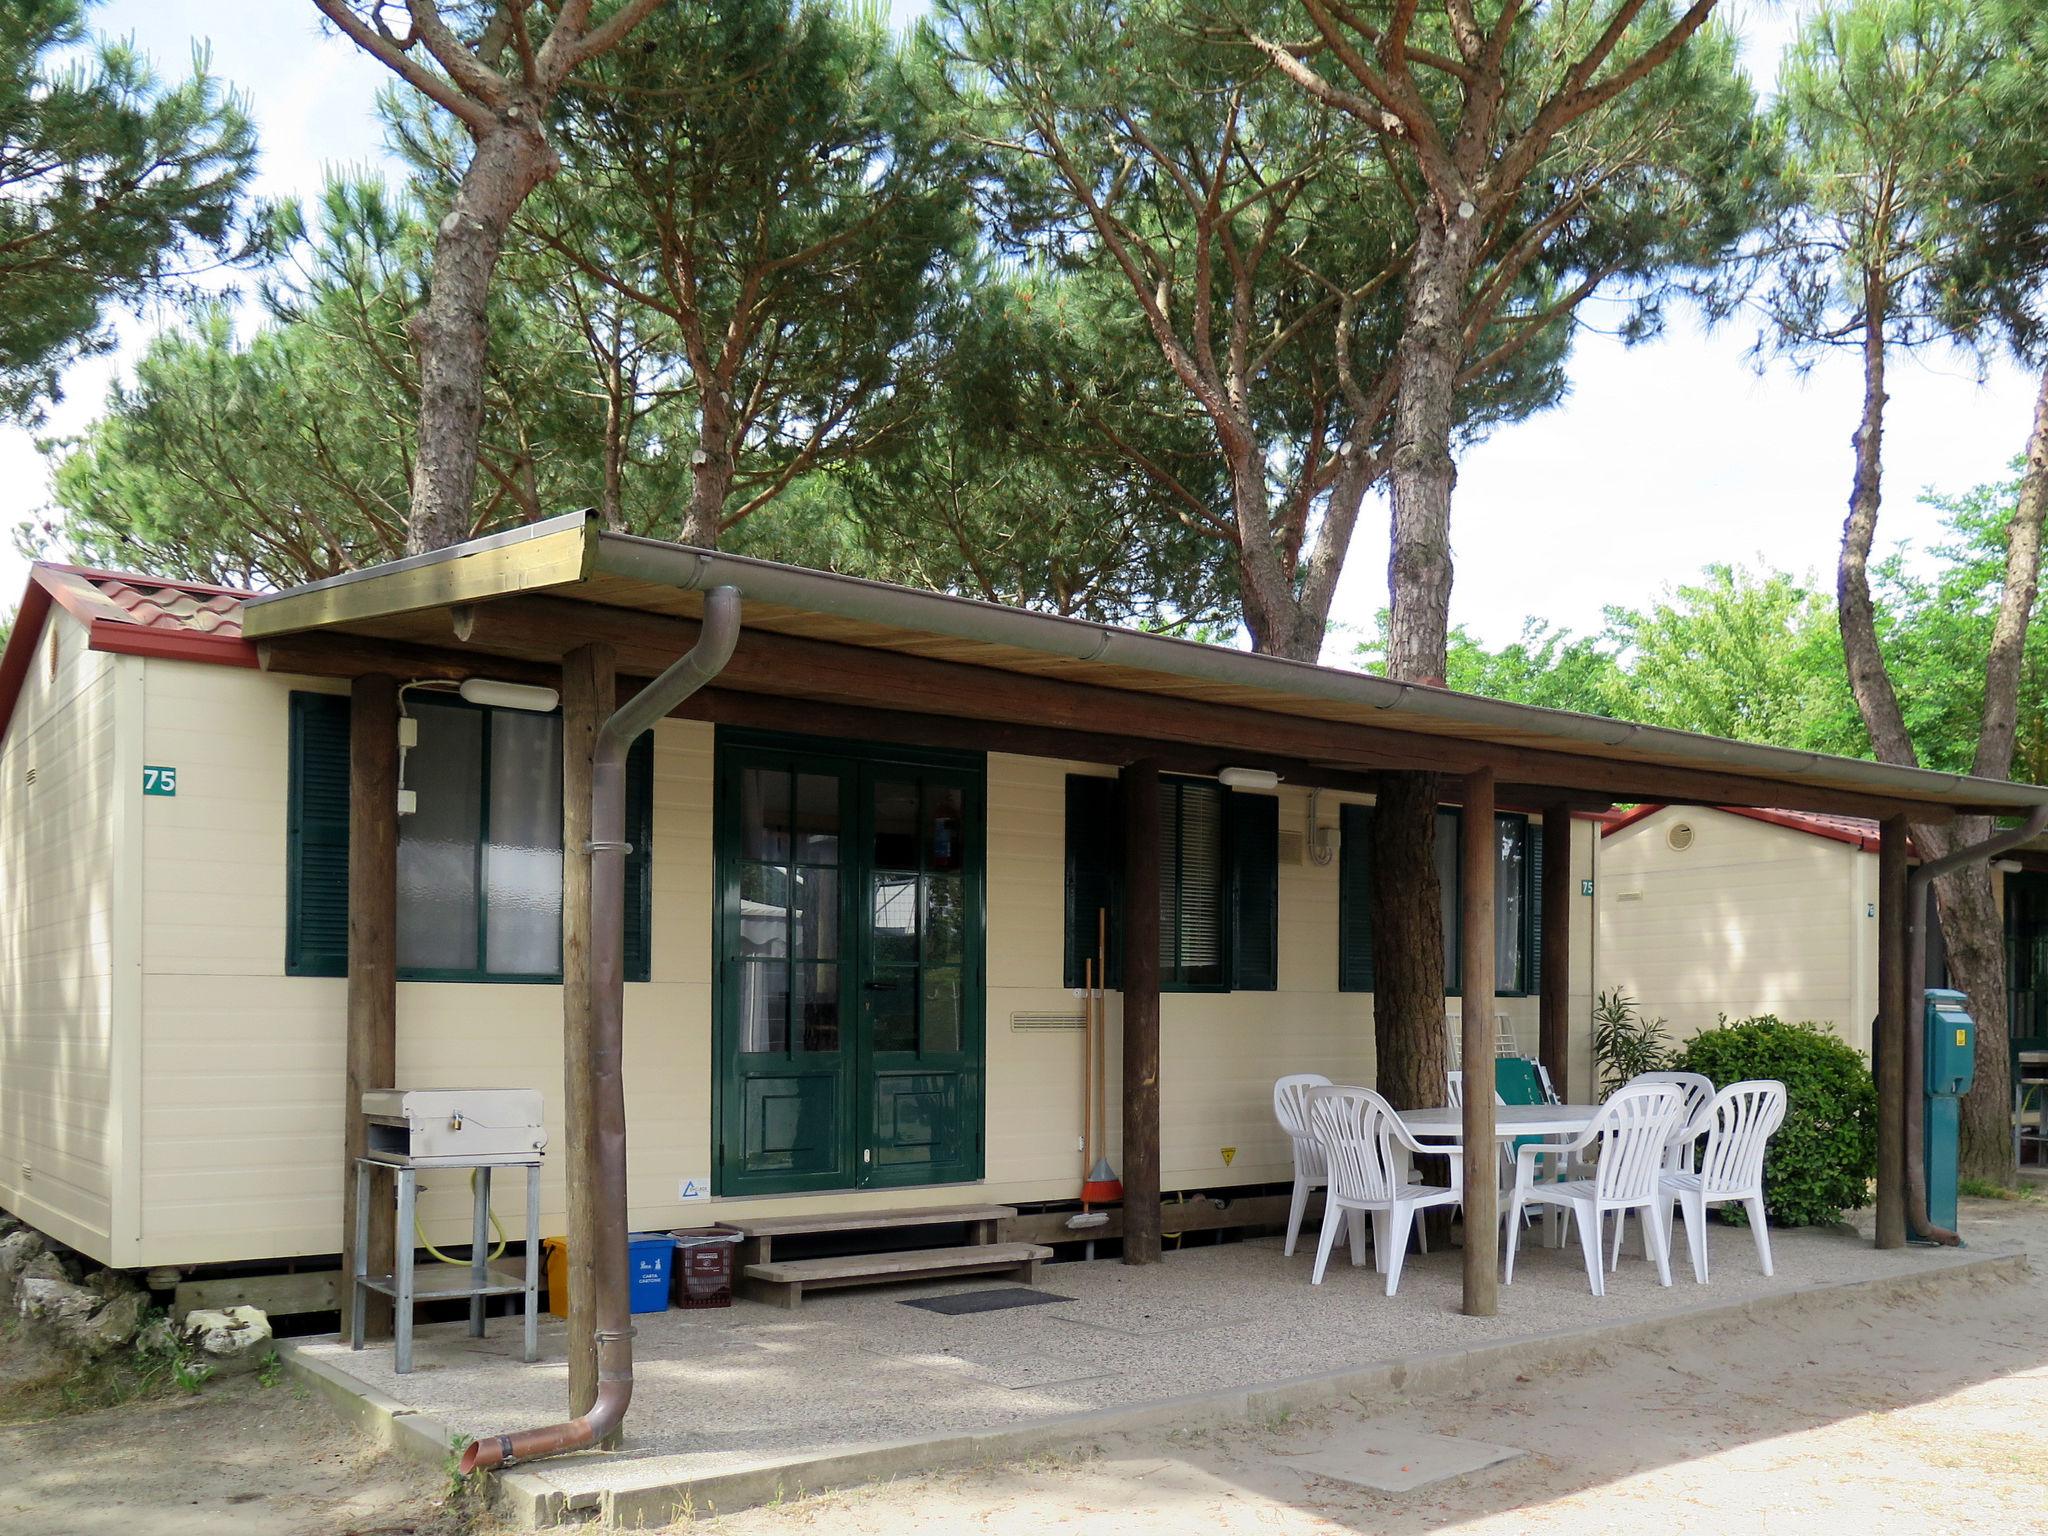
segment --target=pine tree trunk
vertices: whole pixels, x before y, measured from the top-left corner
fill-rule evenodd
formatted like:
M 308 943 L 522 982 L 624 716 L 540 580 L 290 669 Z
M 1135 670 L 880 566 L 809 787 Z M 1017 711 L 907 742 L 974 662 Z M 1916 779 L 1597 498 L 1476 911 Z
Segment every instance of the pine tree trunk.
M 1391 476 L 1393 526 L 1389 568 L 1388 676 L 1409 681 L 1440 682 L 1446 672 L 1449 600 L 1453 573 L 1448 523 L 1456 470 L 1451 454 L 1457 372 L 1464 353 L 1461 312 L 1476 254 L 1479 219 L 1453 215 L 1446 222 L 1426 224 L 1418 239 L 1400 342 L 1401 387 L 1396 401 Z M 1397 1108 L 1442 1103 L 1446 1096 L 1445 949 L 1440 891 L 1434 856 L 1439 780 L 1433 773 L 1385 774 L 1374 815 L 1374 1019 L 1378 1088 Z
M 683 544 L 706 549 L 717 549 L 722 531 L 724 514 L 736 470 L 730 414 L 722 394 L 714 384 L 706 386 L 699 414 L 699 438 L 692 460 L 691 498 L 679 539 Z
M 407 553 L 421 553 L 457 543 L 470 536 L 487 361 L 487 307 L 491 281 L 510 222 L 529 192 L 556 172 L 559 162 L 540 128 L 538 113 L 518 106 L 502 114 L 495 129 L 480 137 L 452 204 L 437 229 L 431 283 L 425 306 L 410 325 L 420 356 L 421 393 L 418 448 L 408 520 Z
M 1447 1053 L 1444 933 L 1441 918 L 1441 889 L 1435 862 L 1436 811 L 1440 785 L 1436 774 L 1404 773 L 1385 776 L 1372 817 L 1374 977 L 1373 1013 L 1376 1059 L 1376 1089 L 1397 1108 L 1427 1107 L 1445 1102 Z M 1389 867 L 1420 872 L 1415 878 L 1388 879 Z
M 1989 870 L 1979 864 L 1937 882 L 1936 897 L 1953 980 L 1968 994 L 1977 1029 L 1976 1075 L 1961 1109 L 1961 1174 L 2008 1186 L 2017 1178 L 2011 1138 L 2010 1001 L 2004 927 Z M 2018 699 L 2027 634 L 2038 594 L 2044 513 L 2048 513 L 2048 370 L 2040 380 L 2018 503 L 2008 528 L 2003 591 L 1987 656 L 1983 720 L 1972 771 L 1982 777 L 2003 778 L 2010 776 L 2018 715 Z M 1952 829 L 1952 846 L 1991 835 L 1990 821 L 1971 818 Z

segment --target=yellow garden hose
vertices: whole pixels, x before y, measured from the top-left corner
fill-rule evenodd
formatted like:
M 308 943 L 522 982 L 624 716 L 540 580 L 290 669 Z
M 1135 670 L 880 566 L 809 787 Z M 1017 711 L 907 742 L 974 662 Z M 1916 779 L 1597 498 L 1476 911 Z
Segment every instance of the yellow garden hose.
M 426 1237 L 421 1218 L 415 1213 L 415 1233 L 418 1245 L 437 1261 L 451 1265 L 467 1265 L 474 1262 L 474 1257 L 452 1258 L 438 1250 Z M 490 1227 L 497 1235 L 497 1245 L 486 1254 L 486 1262 L 500 1258 L 506 1249 L 507 1237 L 493 1209 L 488 1212 Z M 470 1174 L 470 1184 L 473 1200 L 477 1181 L 477 1171 L 473 1169 Z

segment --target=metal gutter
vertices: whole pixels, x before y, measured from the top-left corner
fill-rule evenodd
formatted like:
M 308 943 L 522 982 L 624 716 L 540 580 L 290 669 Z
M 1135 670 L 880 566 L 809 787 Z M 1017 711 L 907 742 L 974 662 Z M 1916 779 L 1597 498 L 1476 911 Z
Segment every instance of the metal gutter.
M 626 1122 L 623 1082 L 624 882 L 627 753 L 635 738 L 716 677 L 732 656 L 740 630 L 741 598 L 731 586 L 720 586 L 707 593 L 703 625 L 696 645 L 605 720 L 596 738 L 591 789 L 590 884 L 591 1114 L 594 1130 L 597 1193 L 594 1237 L 598 1382 L 594 1404 L 586 1414 L 556 1425 L 476 1439 L 462 1452 L 461 1474 L 601 1444 L 619 1426 L 630 1403 L 634 1386 L 628 1245 Z
M 2000 814 L 2022 814 L 2048 802 L 2048 788 L 1843 758 L 1496 700 L 1212 645 L 607 531 L 592 513 L 573 513 L 457 546 L 248 600 L 244 610 L 244 636 L 254 641 L 379 616 L 545 589 L 570 596 L 578 582 L 601 574 L 685 591 L 730 584 L 751 602 L 1161 675 L 1380 713 L 1389 727 L 1446 736 L 1443 725 L 1512 745 L 1521 737 L 1532 750 L 1587 751 L 1604 758 L 1811 783 L 1819 779 L 1847 794 L 1891 797 Z
M 1576 745 L 1642 753 L 1651 762 L 1810 782 L 1817 771 L 1860 792 L 2019 813 L 2048 803 L 2048 788 L 1842 758 L 1495 700 L 1282 658 L 1029 611 L 605 531 L 597 539 L 594 572 L 684 590 L 719 584 L 734 586 L 753 602 L 1144 671 L 1381 711 L 1392 728 L 1428 729 L 1419 722 L 1453 722 L 1476 731 L 1553 738 L 1564 751 Z

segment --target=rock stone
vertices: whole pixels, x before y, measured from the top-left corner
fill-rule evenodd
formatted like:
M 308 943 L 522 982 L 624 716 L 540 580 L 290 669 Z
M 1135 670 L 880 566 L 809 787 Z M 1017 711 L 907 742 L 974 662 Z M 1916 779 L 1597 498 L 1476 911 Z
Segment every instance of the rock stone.
M 85 1322 L 102 1303 L 102 1298 L 90 1290 L 62 1278 L 54 1278 L 45 1273 L 24 1274 L 17 1285 L 17 1310 L 24 1319 L 48 1323 L 68 1333 L 74 1327 Z
M 182 1335 L 207 1364 L 222 1374 L 254 1370 L 271 1351 L 272 1332 L 266 1313 L 254 1307 L 238 1306 L 225 1309 L 196 1309 L 185 1316 Z
M 0 1306 L 11 1301 L 12 1288 L 31 1260 L 47 1251 L 40 1234 L 26 1228 L 19 1228 L 0 1237 Z
M 87 1319 L 67 1324 L 62 1331 L 79 1350 L 90 1356 L 101 1355 L 128 1345 L 136 1336 L 148 1312 L 149 1298 L 146 1292 L 129 1290 L 107 1302 Z
M 169 1355 L 178 1343 L 178 1331 L 168 1316 L 158 1316 L 145 1323 L 136 1335 L 134 1345 L 138 1353 L 152 1355 Z

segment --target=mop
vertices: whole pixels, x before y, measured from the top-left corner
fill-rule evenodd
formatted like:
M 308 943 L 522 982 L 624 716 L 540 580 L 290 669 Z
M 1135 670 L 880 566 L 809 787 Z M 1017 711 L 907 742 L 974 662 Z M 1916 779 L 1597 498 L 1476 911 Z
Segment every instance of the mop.
M 1096 1184 L 1091 1167 L 1095 1128 L 1094 1105 L 1095 1038 L 1096 1018 L 1095 998 L 1097 974 L 1092 960 L 1084 960 L 1084 1007 L 1082 1097 L 1082 1165 L 1084 1172 L 1082 1191 L 1083 1209 L 1069 1218 L 1066 1224 L 1070 1230 L 1081 1230 L 1103 1226 L 1108 1220 L 1107 1213 L 1088 1209 L 1096 1196 L 1090 1195 Z M 1091 1241 L 1089 1248 L 1091 1258 L 1093 1245 Z

